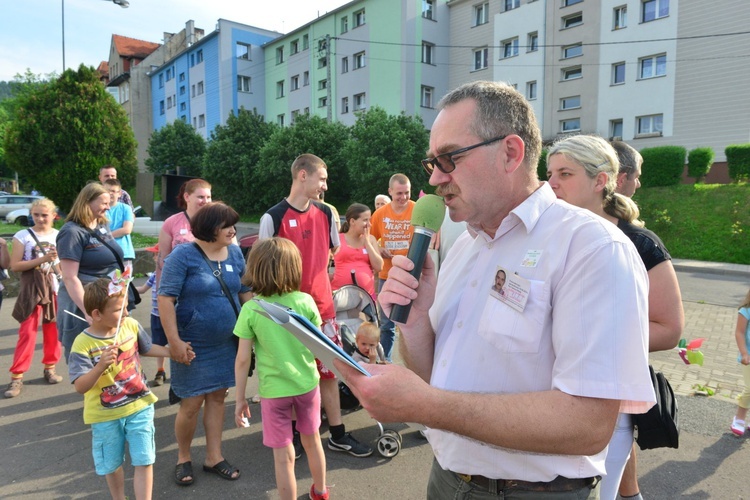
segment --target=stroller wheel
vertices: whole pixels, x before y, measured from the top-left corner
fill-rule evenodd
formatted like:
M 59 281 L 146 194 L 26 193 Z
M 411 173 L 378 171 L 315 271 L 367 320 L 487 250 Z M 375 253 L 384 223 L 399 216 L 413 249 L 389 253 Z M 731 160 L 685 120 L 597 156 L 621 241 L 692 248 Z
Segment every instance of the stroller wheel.
M 386 458 L 391 458 L 397 455 L 401 448 L 401 441 L 400 436 L 397 432 L 390 430 L 386 430 L 377 442 L 377 448 L 380 455 Z
M 397 431 L 389 429 L 383 431 L 383 435 L 388 435 L 392 436 L 397 439 L 399 444 L 402 445 L 402 438 L 401 434 Z

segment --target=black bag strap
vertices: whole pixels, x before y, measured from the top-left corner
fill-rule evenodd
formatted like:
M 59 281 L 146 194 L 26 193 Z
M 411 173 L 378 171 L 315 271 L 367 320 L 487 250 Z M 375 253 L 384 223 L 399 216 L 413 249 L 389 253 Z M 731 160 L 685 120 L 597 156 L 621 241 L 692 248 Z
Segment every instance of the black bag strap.
M 43 255 L 47 255 L 45 250 L 42 246 L 38 238 L 34 232 L 31 228 L 27 228 L 27 230 L 32 237 L 36 243 L 38 248 L 39 248 Z
M 112 252 L 120 268 L 121 272 L 125 271 L 124 263 L 118 252 L 113 248 L 98 234 L 96 230 L 90 230 L 90 233 L 106 247 Z
M 223 279 L 221 269 L 217 265 L 217 269 L 214 269 L 209 258 L 207 256 L 201 247 L 195 242 L 193 242 L 194 247 L 197 249 L 211 270 L 213 275 L 217 278 L 220 284 L 225 295 L 231 304 L 237 318 L 239 316 L 239 312 L 230 292 L 227 285 Z

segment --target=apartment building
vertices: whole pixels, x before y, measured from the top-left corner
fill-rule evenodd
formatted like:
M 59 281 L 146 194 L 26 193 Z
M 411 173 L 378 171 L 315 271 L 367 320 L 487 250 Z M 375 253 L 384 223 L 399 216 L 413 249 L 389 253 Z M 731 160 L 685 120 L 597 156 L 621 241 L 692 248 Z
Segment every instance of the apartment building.
M 265 114 L 264 51 L 261 47 L 270 40 L 279 36 L 279 33 L 222 19 L 218 19 L 216 30 L 196 41 L 170 59 L 150 71 L 151 91 L 150 107 L 153 125 L 152 130 L 157 130 L 167 124 L 179 119 L 192 124 L 198 133 L 207 139 L 217 125 L 224 124 L 232 112 L 236 113 L 242 107 Z
M 356 121 L 355 112 L 377 105 L 392 114 L 420 115 L 428 126 L 435 120 L 437 99 L 449 90 L 447 83 L 449 24 L 447 3 L 443 0 L 355 0 L 287 34 L 265 44 L 266 118 L 281 125 L 289 125 L 301 113 L 307 113 L 351 125 Z

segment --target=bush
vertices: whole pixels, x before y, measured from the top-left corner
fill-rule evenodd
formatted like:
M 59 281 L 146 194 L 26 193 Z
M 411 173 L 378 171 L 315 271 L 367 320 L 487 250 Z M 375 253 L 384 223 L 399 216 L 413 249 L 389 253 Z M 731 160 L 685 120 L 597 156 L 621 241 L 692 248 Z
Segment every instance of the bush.
M 725 149 L 725 153 L 727 160 L 729 176 L 736 182 L 750 177 L 750 142 L 749 144 L 733 145 L 727 146 Z
M 686 148 L 678 146 L 663 146 L 659 147 L 645 148 L 639 151 L 643 158 L 643 167 L 640 181 L 643 187 L 673 186 L 680 184 L 685 164 Z
M 547 160 L 548 150 L 543 148 L 540 155 L 537 167 L 537 172 L 539 180 L 543 181 L 547 180 Z
M 708 147 L 699 147 L 690 151 L 688 155 L 688 176 L 694 178 L 696 183 L 700 183 L 708 173 L 713 163 L 714 155 L 712 148 Z

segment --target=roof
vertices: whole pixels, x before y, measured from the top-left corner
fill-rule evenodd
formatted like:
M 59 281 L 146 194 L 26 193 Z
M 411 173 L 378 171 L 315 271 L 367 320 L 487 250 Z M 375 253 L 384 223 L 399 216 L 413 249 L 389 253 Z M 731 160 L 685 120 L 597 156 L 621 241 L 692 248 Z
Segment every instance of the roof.
M 131 38 L 113 34 L 112 39 L 113 43 L 118 54 L 122 57 L 144 59 L 158 48 L 161 44 Z
M 97 68 L 97 72 L 99 73 L 100 79 L 104 79 L 108 80 L 109 78 L 109 70 L 108 61 L 101 61 L 101 62 Z

